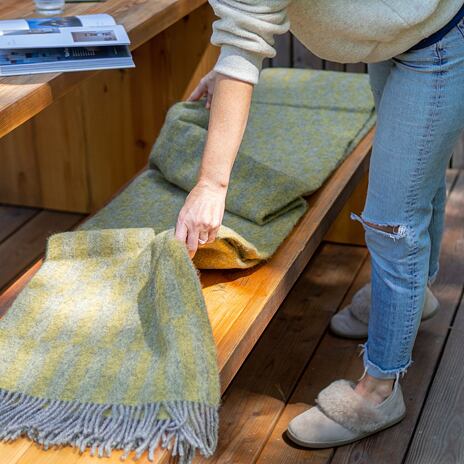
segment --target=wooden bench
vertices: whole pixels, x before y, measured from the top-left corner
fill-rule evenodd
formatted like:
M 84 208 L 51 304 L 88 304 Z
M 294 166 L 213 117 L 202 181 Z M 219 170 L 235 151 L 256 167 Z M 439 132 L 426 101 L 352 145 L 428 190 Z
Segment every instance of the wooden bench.
M 211 29 L 214 13 L 206 0 L 108 0 L 103 3 L 66 3 L 65 15 L 109 13 L 128 30 L 136 68 L 101 72 L 58 73 L 0 78 L 0 203 L 27 206 L 88 214 L 101 208 L 115 192 L 139 171 L 146 163 L 150 149 L 163 122 L 166 111 L 175 102 L 188 96 L 201 77 L 211 69 L 220 50 L 210 44 Z M 33 0 L 3 0 L 0 4 L 0 19 L 34 16 Z
M 317 192 L 308 197 L 310 207 L 294 229 L 270 260 L 266 263 L 247 270 L 201 271 L 201 281 L 215 340 L 217 346 L 222 392 L 227 388 L 323 239 L 341 242 L 362 243 L 363 230 L 361 225 L 347 219 L 350 210 L 359 210 L 363 206 L 366 178 L 374 130 L 372 129 Z M 0 296 L 0 316 L 6 312 L 16 297 L 40 267 L 42 261 L 38 261 Z M 24 439 L 9 445 L 0 445 L 0 456 L 2 447 L 10 451 L 16 447 L 31 445 Z M 4 461 L 0 460 L 1 464 L 16 464 L 16 461 Z M 70 449 L 66 448 L 61 453 L 71 453 Z M 19 460 L 18 464 L 33 462 Z M 38 449 L 34 449 L 33 453 L 43 453 Z M 163 454 L 162 461 L 167 458 Z

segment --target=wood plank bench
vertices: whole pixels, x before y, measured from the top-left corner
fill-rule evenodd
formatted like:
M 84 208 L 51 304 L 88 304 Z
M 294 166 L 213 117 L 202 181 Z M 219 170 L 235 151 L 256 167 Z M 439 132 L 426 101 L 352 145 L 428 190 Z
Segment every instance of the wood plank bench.
M 201 280 L 209 315 L 218 349 L 219 361 L 223 391 L 227 387 L 285 297 L 345 204 L 367 171 L 370 151 L 373 135 L 373 129 L 366 136 L 318 191 L 309 197 L 309 208 L 289 236 L 267 263 L 245 270 L 202 270 Z M 34 265 L 0 296 L 0 314 L 4 314 L 16 296 L 40 267 L 40 261 Z
M 210 44 L 211 30 L 214 14 L 206 0 L 108 0 L 103 3 L 82 3 L 66 4 L 65 15 L 109 13 L 128 30 L 136 68 L 132 69 L 46 74 L 0 78 L 0 155 L 2 168 L 0 172 L 0 203 L 90 214 L 102 207 L 114 193 L 140 170 L 146 163 L 150 149 L 164 120 L 165 113 L 172 104 L 187 97 L 199 81 L 214 65 L 220 49 Z M 32 0 L 3 0 L 0 4 L 0 19 L 35 16 Z
M 359 224 L 347 219 L 349 210 L 359 210 L 363 205 L 365 182 L 374 132 L 374 128 L 364 138 L 317 192 L 308 197 L 309 208 L 291 233 L 268 262 L 247 270 L 201 271 L 201 281 L 218 353 L 222 392 L 227 388 L 323 239 L 328 238 L 336 241 L 362 243 L 363 228 Z M 65 464 L 77 462 L 76 451 L 69 448 L 45 453 L 24 439 L 11 444 L 0 444 L 0 464 L 28 464 L 42 459 L 46 462 L 52 452 L 57 454 L 58 462 Z M 42 261 L 38 261 L 0 296 L 0 316 L 6 312 L 16 297 L 40 267 Z M 116 452 L 113 459 L 105 462 L 120 462 Z M 164 453 L 160 458 L 163 463 L 167 458 Z M 13 457 L 3 461 L 1 455 Z

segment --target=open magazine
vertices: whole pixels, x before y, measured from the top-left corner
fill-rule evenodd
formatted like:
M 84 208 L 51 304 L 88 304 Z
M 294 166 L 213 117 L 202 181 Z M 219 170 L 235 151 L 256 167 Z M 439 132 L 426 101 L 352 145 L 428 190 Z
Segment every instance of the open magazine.
M 37 18 L 0 21 L 0 76 L 6 76 L 26 74 L 104 69 L 129 68 L 135 66 L 129 49 L 130 40 L 123 26 L 117 24 L 111 16 L 106 14 L 98 14 L 67 17 L 45 18 Z

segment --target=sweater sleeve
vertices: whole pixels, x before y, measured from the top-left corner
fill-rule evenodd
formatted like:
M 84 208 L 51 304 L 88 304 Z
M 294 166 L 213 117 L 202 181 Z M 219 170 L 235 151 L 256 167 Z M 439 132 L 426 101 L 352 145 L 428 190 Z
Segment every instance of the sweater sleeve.
M 287 7 L 291 0 L 208 0 L 219 19 L 214 22 L 211 43 L 221 47 L 220 54 L 214 70 L 225 75 L 255 84 L 258 82 L 263 60 L 267 57 L 274 57 L 276 53 L 274 46 L 274 35 L 282 34 L 288 31 L 290 26 L 287 13 Z

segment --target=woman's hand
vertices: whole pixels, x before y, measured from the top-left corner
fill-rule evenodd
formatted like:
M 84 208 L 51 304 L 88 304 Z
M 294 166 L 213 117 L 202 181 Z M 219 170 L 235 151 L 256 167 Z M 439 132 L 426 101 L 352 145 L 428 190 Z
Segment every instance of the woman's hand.
M 199 245 L 213 242 L 215 239 L 223 218 L 225 206 L 225 200 L 227 191 L 227 187 L 211 185 L 205 182 L 199 181 L 190 192 L 185 201 L 184 205 L 180 211 L 178 217 L 175 234 L 176 238 L 187 244 L 188 251 L 191 259 L 195 254 Z
M 176 237 L 186 244 L 191 259 L 195 254 L 199 245 L 213 242 L 221 225 L 224 213 L 226 196 L 231 172 L 245 129 L 250 106 L 253 89 L 252 84 L 229 77 L 220 73 L 210 72 L 202 80 L 188 100 L 194 100 L 200 98 L 206 91 L 208 95 L 207 107 L 211 106 L 207 137 L 196 184 L 190 192 L 178 216 L 175 233 Z
M 205 106 L 208 110 L 211 106 L 211 103 L 215 86 L 217 74 L 214 70 L 212 70 L 202 78 L 200 82 L 197 87 L 196 87 L 186 101 L 196 101 L 206 94 L 207 97 Z

